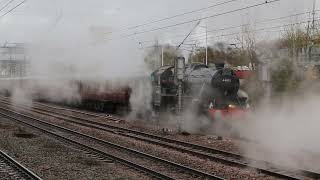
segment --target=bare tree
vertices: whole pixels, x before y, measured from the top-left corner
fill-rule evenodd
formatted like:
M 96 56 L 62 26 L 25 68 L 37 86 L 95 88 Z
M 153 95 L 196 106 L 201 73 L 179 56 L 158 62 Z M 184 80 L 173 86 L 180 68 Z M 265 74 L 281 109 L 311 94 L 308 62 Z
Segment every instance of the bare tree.
M 284 34 L 282 39 L 283 47 L 287 48 L 289 52 L 289 56 L 294 59 L 298 59 L 297 58 L 302 52 L 306 52 L 308 51 L 309 39 L 309 34 L 300 27 L 296 25 L 291 25 L 293 26 L 288 26 L 285 30 Z
M 257 49 L 256 42 L 257 44 L 256 35 L 252 28 L 248 24 L 243 26 L 242 27 L 242 32 L 236 39 L 240 45 L 241 46 L 240 48 L 242 56 L 247 56 L 249 62 L 250 62 L 254 69 L 256 69 L 255 67 L 257 63 L 257 58 L 256 51 Z
M 212 63 L 217 63 L 226 62 L 234 66 L 237 66 L 248 65 L 250 62 L 247 57 L 248 57 L 247 52 L 242 50 L 230 47 L 231 46 L 225 43 L 219 42 L 214 45 L 210 47 L 208 47 L 208 60 L 209 64 Z M 198 62 L 203 63 L 205 58 L 205 48 L 203 47 L 198 49 L 194 52 L 190 53 L 189 58 L 190 62 Z
M 163 55 L 163 63 L 164 67 L 166 65 L 173 65 L 174 63 L 174 58 L 177 56 L 181 55 L 181 54 L 180 50 L 177 50 L 175 46 L 171 46 L 170 44 L 160 45 L 156 42 L 154 45 L 146 48 L 146 55 L 144 59 L 145 63 L 148 65 L 149 69 L 154 70 L 160 67 L 161 65 L 162 58 L 161 56 Z M 162 47 L 163 49 L 163 54 L 162 53 Z

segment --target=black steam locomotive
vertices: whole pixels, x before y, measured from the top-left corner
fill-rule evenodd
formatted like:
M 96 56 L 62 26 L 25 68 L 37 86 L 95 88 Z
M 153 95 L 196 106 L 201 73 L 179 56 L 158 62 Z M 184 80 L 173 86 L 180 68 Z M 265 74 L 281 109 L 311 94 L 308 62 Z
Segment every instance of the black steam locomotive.
M 209 68 L 207 65 L 199 63 L 195 63 L 191 64 L 187 64 L 184 69 L 182 84 L 182 109 L 192 109 L 199 113 L 205 113 L 214 118 L 216 113 L 218 113 L 223 116 L 233 116 L 238 113 L 246 111 L 248 105 L 247 101 L 248 97 L 239 93 L 240 82 L 234 70 L 224 67 L 224 64 L 218 64 L 213 68 Z M 164 66 L 153 72 L 151 76 L 153 91 L 152 102 L 153 108 L 159 112 L 167 111 L 174 112 L 177 110 L 178 99 L 178 88 L 175 76 L 175 66 Z

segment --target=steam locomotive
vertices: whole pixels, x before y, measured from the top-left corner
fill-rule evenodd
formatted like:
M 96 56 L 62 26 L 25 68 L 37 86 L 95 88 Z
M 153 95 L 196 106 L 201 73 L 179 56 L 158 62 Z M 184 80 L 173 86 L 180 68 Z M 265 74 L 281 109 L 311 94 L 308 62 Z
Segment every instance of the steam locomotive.
M 248 105 L 248 96 L 243 92 L 239 90 L 240 82 L 234 70 L 224 67 L 224 63 L 216 64 L 215 68 L 209 68 L 207 65 L 199 63 L 193 63 L 185 66 L 183 73 L 182 86 L 182 94 L 181 98 L 182 102 L 182 109 L 189 110 L 194 110 L 195 113 L 208 115 L 212 119 L 216 119 L 222 117 L 227 117 L 240 116 L 247 111 Z M 175 75 L 175 66 L 164 66 L 153 72 L 151 76 L 153 92 L 152 104 L 155 110 L 159 112 L 167 111 L 176 112 L 179 99 L 177 96 L 178 90 L 177 81 Z

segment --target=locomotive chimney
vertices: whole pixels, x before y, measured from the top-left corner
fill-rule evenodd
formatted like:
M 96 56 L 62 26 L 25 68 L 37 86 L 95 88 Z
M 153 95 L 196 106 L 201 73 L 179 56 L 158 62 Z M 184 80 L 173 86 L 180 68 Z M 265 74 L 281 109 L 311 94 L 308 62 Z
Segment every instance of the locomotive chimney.
M 215 65 L 217 70 L 222 69 L 225 67 L 225 63 L 223 62 L 221 63 L 215 63 Z
M 183 57 L 176 57 L 175 60 L 174 65 L 174 69 L 175 81 L 178 85 L 179 81 L 183 81 L 185 68 L 185 58 Z
M 178 98 L 177 106 L 176 110 L 178 115 L 178 128 L 180 132 L 181 126 L 181 117 L 180 117 L 182 109 L 182 97 L 183 83 L 185 68 L 185 58 L 183 57 L 176 57 L 175 60 L 174 66 L 175 80 L 177 84 L 178 88 L 177 94 Z

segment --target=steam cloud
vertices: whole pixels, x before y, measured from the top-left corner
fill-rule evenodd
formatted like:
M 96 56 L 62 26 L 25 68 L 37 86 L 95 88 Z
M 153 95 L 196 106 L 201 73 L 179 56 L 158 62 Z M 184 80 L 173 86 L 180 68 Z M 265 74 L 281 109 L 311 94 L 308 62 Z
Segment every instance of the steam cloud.
M 28 69 L 28 76 L 33 80 L 28 82 L 28 87 L 13 89 L 13 98 L 15 103 L 22 101 L 28 101 L 32 103 L 30 96 L 36 91 L 40 90 L 43 96 L 53 101 L 79 102 L 80 98 L 75 85 L 69 82 L 72 80 L 89 80 L 101 85 L 101 87 L 107 83 L 113 88 L 121 87 L 123 85 L 132 85 L 133 89 L 133 95 L 138 94 L 134 91 L 139 90 L 133 82 L 140 78 L 145 78 L 147 70 L 143 62 L 142 52 L 133 41 L 129 40 L 108 42 L 106 33 L 112 29 L 106 26 L 102 26 L 98 23 L 93 21 L 87 21 L 79 22 L 65 14 L 60 23 L 55 24 L 55 27 L 49 30 L 37 31 L 31 34 L 32 40 L 25 45 L 26 49 L 27 58 L 30 62 Z M 135 100 L 133 104 L 135 105 L 143 100 Z M 0 85 L 0 88 L 6 89 L 6 85 Z
M 239 132 L 241 136 L 258 143 L 246 144 L 242 147 L 243 151 L 249 156 L 274 162 L 287 167 L 296 168 L 311 169 L 317 171 L 320 165 L 319 156 L 315 154 L 320 153 L 320 145 L 317 143 L 320 133 L 318 128 L 320 124 L 319 119 L 320 113 L 318 109 L 320 97 L 319 94 L 309 93 L 306 89 L 305 94 L 298 96 L 288 96 L 275 100 L 269 101 L 269 103 L 262 105 L 250 115 L 247 121 L 244 121 L 233 124 L 235 130 Z

